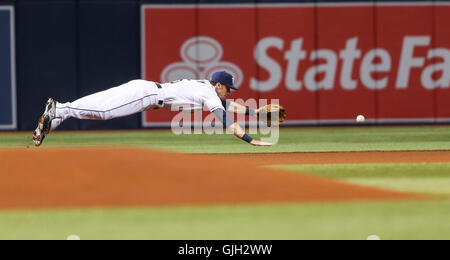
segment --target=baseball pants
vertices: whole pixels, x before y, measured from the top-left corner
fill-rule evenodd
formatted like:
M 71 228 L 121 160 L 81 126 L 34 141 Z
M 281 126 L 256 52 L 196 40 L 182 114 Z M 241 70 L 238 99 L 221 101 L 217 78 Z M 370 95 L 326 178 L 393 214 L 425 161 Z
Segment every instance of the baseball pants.
M 159 101 L 164 99 L 162 90 L 158 89 L 157 85 L 153 82 L 142 80 L 134 80 L 119 86 L 81 98 L 73 102 L 61 103 L 56 103 L 56 117 L 52 122 L 51 130 L 55 129 L 64 121 L 70 118 L 98 120 L 107 120 L 127 116 L 144 111 L 152 107 L 157 106 Z

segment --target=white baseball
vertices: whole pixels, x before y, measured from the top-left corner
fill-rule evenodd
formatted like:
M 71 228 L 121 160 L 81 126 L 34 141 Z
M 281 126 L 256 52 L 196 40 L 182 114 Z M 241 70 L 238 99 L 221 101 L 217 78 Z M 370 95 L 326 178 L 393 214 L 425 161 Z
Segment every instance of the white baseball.
M 79 236 L 77 235 L 69 235 L 67 238 L 67 240 L 81 240 Z
M 381 240 L 381 238 L 377 235 L 371 235 L 367 237 L 367 240 Z
M 365 122 L 365 117 L 362 115 L 358 115 L 356 119 L 357 123 L 361 123 Z

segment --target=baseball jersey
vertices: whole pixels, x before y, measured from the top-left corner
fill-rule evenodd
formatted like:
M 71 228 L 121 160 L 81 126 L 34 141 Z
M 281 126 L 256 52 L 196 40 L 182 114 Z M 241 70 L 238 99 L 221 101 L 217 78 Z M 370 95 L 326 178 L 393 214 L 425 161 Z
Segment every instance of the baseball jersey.
M 222 103 L 215 90 L 214 86 L 212 86 L 208 80 L 189 80 L 186 79 L 162 84 L 164 95 L 164 106 L 174 110 L 201 110 L 204 106 L 212 112 L 218 109 L 222 109 L 225 110 Z

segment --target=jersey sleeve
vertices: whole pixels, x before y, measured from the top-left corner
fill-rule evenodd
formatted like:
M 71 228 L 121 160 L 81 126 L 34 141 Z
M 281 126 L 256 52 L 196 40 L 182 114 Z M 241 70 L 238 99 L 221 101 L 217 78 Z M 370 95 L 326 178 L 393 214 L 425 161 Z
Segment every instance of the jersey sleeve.
M 207 107 L 210 111 L 210 112 L 214 112 L 215 110 L 220 109 L 225 110 L 224 106 L 223 106 L 222 102 L 216 93 L 208 93 L 203 96 L 203 105 Z

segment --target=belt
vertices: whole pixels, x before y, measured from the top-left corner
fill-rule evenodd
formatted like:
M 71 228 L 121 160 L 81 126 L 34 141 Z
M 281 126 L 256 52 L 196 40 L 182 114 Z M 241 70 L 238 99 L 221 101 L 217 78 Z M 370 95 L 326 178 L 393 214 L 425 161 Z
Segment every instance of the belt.
M 158 105 L 159 107 L 163 107 L 164 103 L 164 100 L 158 100 Z M 162 89 L 162 87 L 160 83 L 155 82 L 156 85 L 158 89 Z

